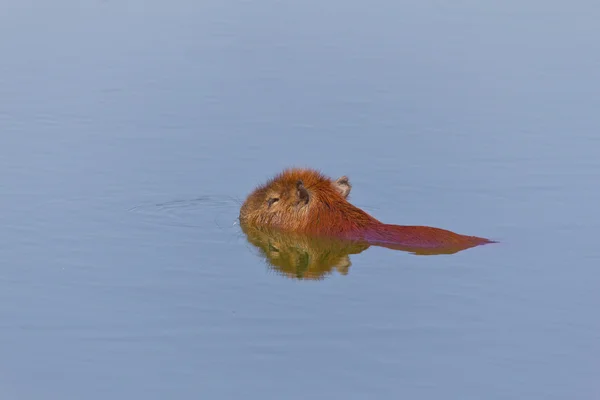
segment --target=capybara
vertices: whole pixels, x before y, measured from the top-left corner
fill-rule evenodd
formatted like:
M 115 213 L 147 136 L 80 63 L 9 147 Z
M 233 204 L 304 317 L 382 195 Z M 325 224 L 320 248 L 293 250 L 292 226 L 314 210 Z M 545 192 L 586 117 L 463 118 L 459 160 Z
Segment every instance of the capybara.
M 425 254 L 453 253 L 467 248 L 494 242 L 484 238 L 463 235 L 439 228 L 423 226 L 408 226 L 385 224 L 348 202 L 347 198 L 351 190 L 348 178 L 344 176 L 334 181 L 316 170 L 293 168 L 284 171 L 257 188 L 250 194 L 240 209 L 240 222 L 244 225 L 276 229 L 285 232 L 291 232 L 363 242 L 375 245 Z

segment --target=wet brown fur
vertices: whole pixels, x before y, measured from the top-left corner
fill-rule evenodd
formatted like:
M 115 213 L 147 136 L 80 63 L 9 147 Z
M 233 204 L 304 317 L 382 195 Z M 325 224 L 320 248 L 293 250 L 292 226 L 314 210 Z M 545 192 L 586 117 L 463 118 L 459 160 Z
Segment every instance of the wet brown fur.
M 287 169 L 256 189 L 249 195 L 240 212 L 240 221 L 257 226 L 265 226 L 288 231 L 336 236 L 363 228 L 380 222 L 362 210 L 349 203 L 335 184 L 341 180 L 347 182 L 347 178 L 343 177 L 338 181 L 334 181 L 317 171 L 308 169 Z M 299 192 L 304 190 L 308 196 L 308 202 Z M 271 199 L 279 199 L 269 205 Z
M 246 225 L 279 229 L 283 231 L 350 239 L 363 239 L 371 243 L 393 248 L 397 247 L 458 248 L 466 248 L 492 242 L 483 238 L 462 235 L 442 229 L 422 226 L 405 226 L 384 224 L 346 200 L 351 188 L 348 180 L 345 176 L 335 181 L 315 170 L 293 168 L 284 171 L 257 188 L 249 195 L 240 210 L 240 222 Z

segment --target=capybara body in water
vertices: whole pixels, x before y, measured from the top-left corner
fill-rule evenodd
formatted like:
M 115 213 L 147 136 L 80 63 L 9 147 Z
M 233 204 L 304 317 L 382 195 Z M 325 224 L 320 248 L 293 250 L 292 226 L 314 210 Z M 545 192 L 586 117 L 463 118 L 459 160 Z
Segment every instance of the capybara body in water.
M 384 224 L 362 210 L 347 201 L 351 188 L 348 178 L 344 176 L 335 181 L 312 169 L 287 169 L 252 192 L 241 207 L 240 214 L 240 222 L 245 225 L 278 229 L 282 231 L 293 232 L 358 241 L 401 250 L 406 248 L 423 250 L 424 255 L 431 249 L 435 253 L 451 253 L 475 246 L 493 242 L 487 239 L 459 234 L 444 229 L 422 226 L 407 226 Z

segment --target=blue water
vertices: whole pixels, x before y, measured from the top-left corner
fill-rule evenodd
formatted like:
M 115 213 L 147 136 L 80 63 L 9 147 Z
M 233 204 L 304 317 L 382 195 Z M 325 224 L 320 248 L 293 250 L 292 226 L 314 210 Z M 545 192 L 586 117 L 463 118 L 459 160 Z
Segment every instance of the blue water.
M 600 228 L 600 113 L 600 7 L 591 2 L 391 2 L 173 1 L 57 1 L 49 3 L 7 0 L 0 11 L 0 393 L 1 399 L 331 399 L 599 399 L 600 355 L 600 248 L 595 237 Z M 348 175 L 353 186 L 351 201 L 386 223 L 428 225 L 501 241 L 452 255 L 422 256 L 375 247 L 351 256 L 346 274 L 333 269 L 317 281 L 279 274 L 246 239 L 236 221 L 241 201 L 257 185 L 287 166 L 316 167 L 332 177 Z

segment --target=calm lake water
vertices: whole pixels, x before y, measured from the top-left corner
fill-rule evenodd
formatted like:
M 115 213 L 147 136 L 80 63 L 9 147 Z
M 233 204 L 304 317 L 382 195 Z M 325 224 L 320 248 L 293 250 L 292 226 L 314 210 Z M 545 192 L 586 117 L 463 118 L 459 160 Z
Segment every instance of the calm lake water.
M 440 1 L 379 2 L 173 1 L 60 0 L 52 2 L 7 0 L 0 7 L 0 393 L 1 399 L 56 399 L 600 399 L 600 247 L 598 243 L 600 194 L 600 8 L 596 3 Z M 316 281 L 278 273 L 246 238 L 236 221 L 241 200 L 256 186 L 287 166 L 312 166 L 333 177 L 348 175 L 353 186 L 351 201 L 384 222 L 435 226 L 501 241 L 451 255 L 423 256 L 374 247 L 350 256 L 351 267 L 331 270 Z

